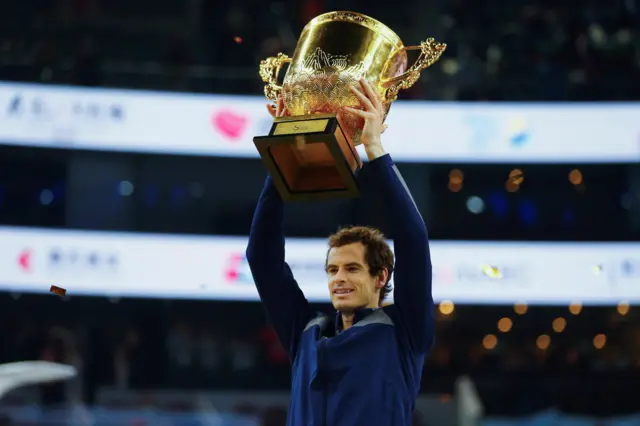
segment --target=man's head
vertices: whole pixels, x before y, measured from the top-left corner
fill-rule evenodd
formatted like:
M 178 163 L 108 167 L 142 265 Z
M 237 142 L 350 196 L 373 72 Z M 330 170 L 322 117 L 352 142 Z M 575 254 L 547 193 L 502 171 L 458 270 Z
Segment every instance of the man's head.
M 328 283 L 331 299 L 334 307 L 343 313 L 352 312 L 360 308 L 374 308 L 379 306 L 391 289 L 390 281 L 394 264 L 394 256 L 382 233 L 376 229 L 368 227 L 349 227 L 340 230 L 329 237 L 329 248 L 326 260 L 326 270 L 328 277 Z

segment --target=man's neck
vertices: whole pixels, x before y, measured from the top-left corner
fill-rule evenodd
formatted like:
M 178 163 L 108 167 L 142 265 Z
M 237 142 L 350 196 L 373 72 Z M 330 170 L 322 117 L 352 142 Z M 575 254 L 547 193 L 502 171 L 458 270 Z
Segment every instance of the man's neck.
M 355 311 L 351 311 L 353 312 L 341 312 L 342 326 L 342 331 L 346 330 L 352 326 L 355 320 Z M 379 307 L 377 306 L 363 306 L 363 307 L 359 309 L 375 309 Z
M 355 314 L 353 313 L 343 313 L 341 314 L 342 318 L 342 331 L 346 330 L 352 326 L 355 318 Z

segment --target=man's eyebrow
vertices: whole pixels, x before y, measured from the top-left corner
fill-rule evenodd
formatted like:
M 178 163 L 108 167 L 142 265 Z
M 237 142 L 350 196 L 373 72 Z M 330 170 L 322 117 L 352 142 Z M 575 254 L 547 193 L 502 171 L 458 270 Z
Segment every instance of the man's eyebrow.
M 358 262 L 351 262 L 344 265 L 346 267 L 350 267 L 354 266 L 361 267 L 362 265 Z M 328 269 L 330 267 L 335 267 L 338 265 L 332 264 L 327 264 L 325 268 L 326 269 Z

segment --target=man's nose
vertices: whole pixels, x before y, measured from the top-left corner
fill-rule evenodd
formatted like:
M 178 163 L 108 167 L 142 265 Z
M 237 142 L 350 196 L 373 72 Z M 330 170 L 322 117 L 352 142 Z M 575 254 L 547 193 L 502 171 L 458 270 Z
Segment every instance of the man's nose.
M 336 282 L 343 283 L 341 282 L 346 282 L 346 274 L 344 270 L 343 269 L 339 269 L 335 275 L 334 280 Z

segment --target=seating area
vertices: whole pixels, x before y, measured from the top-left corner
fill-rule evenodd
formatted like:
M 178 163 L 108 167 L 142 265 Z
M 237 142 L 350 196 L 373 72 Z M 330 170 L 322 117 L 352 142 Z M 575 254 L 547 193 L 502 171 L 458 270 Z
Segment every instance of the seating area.
M 4 4 L 0 20 L 0 79 L 8 80 L 197 92 L 259 94 L 261 85 L 256 70 L 259 60 L 280 51 L 292 53 L 299 33 L 305 22 L 319 13 L 345 7 L 376 17 L 396 31 L 408 44 L 417 42 L 417 37 L 434 36 L 448 43 L 448 49 L 442 60 L 426 73 L 413 89 L 403 94 L 406 99 L 493 101 L 631 100 L 640 97 L 640 85 L 632 83 L 640 70 L 638 0 L 617 0 L 605 3 L 590 1 L 578 11 L 573 3 L 538 0 L 512 2 L 506 5 L 496 0 L 479 3 L 469 0 L 416 2 L 401 8 L 390 8 L 353 0 L 346 4 L 320 0 L 229 3 L 201 1 L 133 2 L 97 0 L 71 1 L 36 1 Z M 425 28 L 413 26 L 412 10 L 429 12 Z

